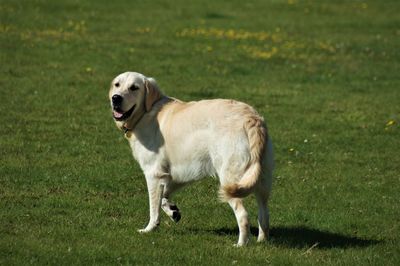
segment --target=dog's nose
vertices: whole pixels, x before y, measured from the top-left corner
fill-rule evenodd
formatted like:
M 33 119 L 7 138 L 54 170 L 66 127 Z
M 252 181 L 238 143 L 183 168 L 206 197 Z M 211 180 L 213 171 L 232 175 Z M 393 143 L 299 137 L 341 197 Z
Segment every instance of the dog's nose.
M 112 102 L 114 106 L 120 106 L 122 103 L 123 99 L 121 95 L 116 94 L 112 96 Z

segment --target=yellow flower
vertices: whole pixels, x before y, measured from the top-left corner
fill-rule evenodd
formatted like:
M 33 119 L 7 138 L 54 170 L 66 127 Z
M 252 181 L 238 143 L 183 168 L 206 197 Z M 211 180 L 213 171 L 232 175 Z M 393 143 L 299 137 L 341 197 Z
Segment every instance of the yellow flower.
M 396 124 L 396 121 L 392 120 L 389 120 L 386 124 L 387 127 L 392 126 Z
M 152 29 L 148 27 L 145 27 L 141 28 L 136 28 L 136 32 L 139 33 L 143 34 L 145 33 L 149 33 L 153 30 Z

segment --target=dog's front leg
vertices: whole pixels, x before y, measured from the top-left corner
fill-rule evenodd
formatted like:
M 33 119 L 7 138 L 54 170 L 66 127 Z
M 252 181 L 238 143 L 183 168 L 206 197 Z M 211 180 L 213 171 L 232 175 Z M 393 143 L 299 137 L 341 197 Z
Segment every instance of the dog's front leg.
M 178 189 L 183 186 L 183 184 L 179 184 L 172 182 L 169 178 L 168 182 L 165 183 L 164 192 L 161 205 L 162 210 L 175 222 L 177 223 L 181 218 L 181 216 L 179 208 L 173 203 L 169 201 L 169 197 L 172 193 Z
M 150 216 L 150 220 L 147 226 L 143 229 L 138 230 L 139 233 L 145 233 L 149 232 L 153 230 L 159 225 L 160 221 L 160 212 L 161 200 L 164 188 L 164 186 L 160 181 L 158 178 L 148 177 L 146 177 L 147 186 L 148 188 L 149 198 Z
M 177 223 L 181 218 L 181 216 L 179 208 L 174 203 L 170 202 L 169 202 L 168 198 L 162 198 L 162 202 L 161 207 L 166 214 L 175 222 Z

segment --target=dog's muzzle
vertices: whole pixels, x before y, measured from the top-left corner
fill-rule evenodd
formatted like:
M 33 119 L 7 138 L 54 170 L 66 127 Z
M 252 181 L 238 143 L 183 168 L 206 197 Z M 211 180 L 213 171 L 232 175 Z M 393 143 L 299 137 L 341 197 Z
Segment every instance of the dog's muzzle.
M 126 112 L 122 110 L 122 104 L 123 100 L 122 96 L 115 94 L 117 95 L 113 95 L 111 101 L 112 99 L 113 114 L 113 118 L 118 121 L 122 121 L 130 117 L 134 110 L 136 105 L 134 105 L 127 111 Z

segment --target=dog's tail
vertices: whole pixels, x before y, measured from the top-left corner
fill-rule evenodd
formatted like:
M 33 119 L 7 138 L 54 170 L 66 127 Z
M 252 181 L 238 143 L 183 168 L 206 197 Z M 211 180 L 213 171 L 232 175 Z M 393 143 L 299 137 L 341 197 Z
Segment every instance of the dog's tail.
M 223 201 L 227 201 L 231 198 L 241 198 L 245 197 L 251 193 L 254 189 L 262 173 L 262 164 L 264 149 L 267 143 L 267 130 L 265 126 L 264 122 L 262 118 L 255 114 L 249 117 L 244 125 L 244 128 L 247 134 L 249 143 L 250 156 L 250 160 L 248 164 L 247 168 L 243 176 L 238 183 L 224 185 L 220 191 L 220 196 Z

